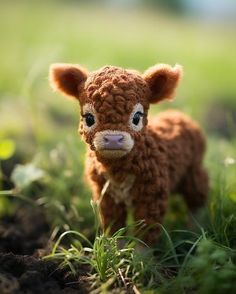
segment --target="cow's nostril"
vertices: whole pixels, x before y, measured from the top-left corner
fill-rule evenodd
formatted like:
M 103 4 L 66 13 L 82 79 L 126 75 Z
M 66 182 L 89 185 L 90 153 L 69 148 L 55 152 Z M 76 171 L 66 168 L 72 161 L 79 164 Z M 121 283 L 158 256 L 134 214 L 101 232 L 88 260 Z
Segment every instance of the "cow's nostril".
M 104 140 L 104 142 L 107 143 L 109 142 L 109 140 L 105 135 Z
M 122 143 L 124 139 L 124 138 L 123 134 L 118 140 L 119 143 Z

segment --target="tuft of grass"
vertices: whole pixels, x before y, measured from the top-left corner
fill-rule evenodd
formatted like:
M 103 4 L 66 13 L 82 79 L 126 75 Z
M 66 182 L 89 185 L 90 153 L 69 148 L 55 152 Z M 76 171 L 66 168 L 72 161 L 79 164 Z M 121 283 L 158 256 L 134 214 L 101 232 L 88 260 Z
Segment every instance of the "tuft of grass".
M 142 285 L 142 283 L 147 275 L 148 268 L 153 269 L 152 259 L 143 256 L 136 250 L 135 246 L 138 242 L 142 243 L 143 241 L 125 236 L 126 228 L 122 228 L 113 235 L 109 237 L 104 232 L 97 235 L 93 243 L 92 243 L 83 235 L 76 231 L 67 231 L 61 235 L 55 244 L 50 255 L 44 257 L 47 259 L 52 259 L 58 261 L 60 267 L 67 267 L 75 276 L 81 272 L 81 268 L 85 266 L 87 267 L 87 271 L 86 275 L 91 289 L 99 293 L 99 291 L 112 288 L 125 289 L 127 290 L 133 288 L 134 286 L 138 287 Z M 61 245 L 62 239 L 69 235 L 74 235 L 78 237 L 73 241 L 67 249 Z M 150 251 L 148 255 L 150 256 Z

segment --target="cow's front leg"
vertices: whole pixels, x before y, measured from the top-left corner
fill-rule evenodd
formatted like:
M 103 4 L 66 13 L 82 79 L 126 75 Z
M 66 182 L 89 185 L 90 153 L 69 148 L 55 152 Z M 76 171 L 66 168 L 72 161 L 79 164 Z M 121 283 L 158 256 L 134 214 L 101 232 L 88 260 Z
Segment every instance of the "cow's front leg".
M 120 204 L 115 203 L 114 199 L 111 197 L 109 193 L 105 193 L 100 202 L 99 207 L 101 215 L 101 220 L 103 228 L 106 230 L 108 229 L 110 234 L 112 235 L 114 233 L 118 230 L 126 225 L 126 221 L 127 213 L 126 208 L 124 204 Z
M 160 233 L 160 225 L 162 222 L 166 211 L 168 199 L 168 195 L 167 191 L 163 190 L 156 193 L 148 193 L 143 195 L 143 197 L 138 197 L 137 201 L 135 201 L 134 206 L 134 217 L 136 221 L 140 220 L 144 220 L 146 228 L 144 235 L 139 236 L 146 244 L 150 246 L 154 245 L 158 238 Z

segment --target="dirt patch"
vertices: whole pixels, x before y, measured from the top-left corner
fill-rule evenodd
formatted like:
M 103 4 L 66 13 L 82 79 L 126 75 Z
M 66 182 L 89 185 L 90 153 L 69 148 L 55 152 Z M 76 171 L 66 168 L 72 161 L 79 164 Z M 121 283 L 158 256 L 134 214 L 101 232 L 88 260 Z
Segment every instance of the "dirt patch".
M 22 293 L 33 294 L 54 294 L 59 293 L 68 294 L 83 293 L 87 293 L 80 283 L 79 279 L 76 280 L 75 277 L 68 275 L 65 270 L 58 270 L 57 265 L 51 262 L 39 260 L 33 257 L 29 256 L 21 256 L 10 253 L 8 254 L 0 254 L 0 294 L 24 294 Z
M 5 252 L 3 253 L 11 252 L 15 254 L 30 255 L 34 254 L 38 250 L 46 247 L 48 242 L 50 233 L 50 229 L 45 217 L 43 213 L 40 209 L 27 206 L 23 207 L 19 207 L 14 215 L 8 216 L 2 218 L 0 224 L 0 252 Z
M 84 279 L 79 277 L 84 277 L 84 272 L 78 273 L 77 277 L 73 276 L 65 269 L 58 269 L 58 265 L 54 262 L 43 260 L 39 258 L 39 251 L 45 250 L 49 247 L 50 229 L 44 214 L 39 208 L 28 207 L 20 207 L 14 215 L 2 218 L 0 221 L 0 293 L 3 294 L 38 294 L 45 293 L 50 294 L 61 293 L 65 294 L 84 293 L 88 293 L 85 286 Z

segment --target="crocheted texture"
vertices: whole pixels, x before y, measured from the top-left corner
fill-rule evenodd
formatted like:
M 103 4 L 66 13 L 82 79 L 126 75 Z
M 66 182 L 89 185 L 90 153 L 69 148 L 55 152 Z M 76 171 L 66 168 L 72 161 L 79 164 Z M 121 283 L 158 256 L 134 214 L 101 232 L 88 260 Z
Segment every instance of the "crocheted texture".
M 195 210 L 205 203 L 208 191 L 208 176 L 202 165 L 205 148 L 205 142 L 204 137 L 198 125 L 185 115 L 177 111 L 171 110 L 159 114 L 148 123 L 147 116 L 149 104 L 172 98 L 181 76 L 182 71 L 181 66 L 157 65 L 148 70 L 142 75 L 136 71 L 126 70 L 112 66 L 106 66 L 97 71 L 87 74 L 86 71 L 75 65 L 55 64 L 50 67 L 50 80 L 53 88 L 78 99 L 81 107 L 81 119 L 79 131 L 89 147 L 86 158 L 86 166 L 85 175 L 92 189 L 94 201 L 100 199 L 102 190 L 106 182 L 109 181 L 109 185 L 101 201 L 101 211 L 104 228 L 111 227 L 111 233 L 124 226 L 126 221 L 127 206 L 132 206 L 135 220 L 145 220 L 147 225 L 161 223 L 165 214 L 170 193 L 181 193 L 190 209 Z M 155 242 L 160 232 L 157 227 L 149 230 L 144 239 L 150 245 Z

